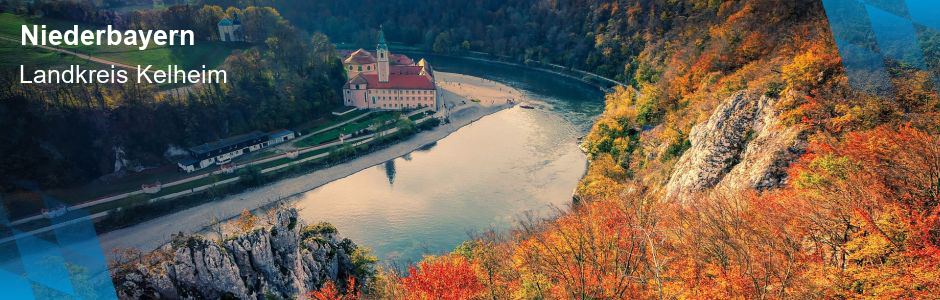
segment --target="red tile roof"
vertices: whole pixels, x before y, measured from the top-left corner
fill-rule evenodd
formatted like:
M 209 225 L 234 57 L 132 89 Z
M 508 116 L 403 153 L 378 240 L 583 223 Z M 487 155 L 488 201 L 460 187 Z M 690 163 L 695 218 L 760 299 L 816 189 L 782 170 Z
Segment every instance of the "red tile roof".
M 342 50 L 337 52 L 345 57 L 344 63 L 364 64 L 375 63 L 377 56 L 374 51 L 368 51 L 361 48 L 355 51 Z M 413 65 L 414 61 L 409 57 L 403 54 L 389 53 L 389 63 L 392 65 Z
M 344 63 L 367 64 L 377 62 L 370 52 L 360 49 L 349 55 L 344 61 Z
M 421 71 L 422 67 L 420 66 L 390 66 L 389 74 L 406 75 L 419 75 Z
M 410 65 L 414 64 L 414 61 L 409 57 L 403 54 L 399 54 L 391 53 L 390 56 L 390 61 L 392 64 L 405 65 Z
M 379 82 L 377 74 L 361 74 L 362 77 L 366 79 L 368 83 L 367 85 L 369 89 L 416 89 L 431 90 L 435 89 L 434 83 L 430 77 L 419 75 L 389 75 L 389 82 Z

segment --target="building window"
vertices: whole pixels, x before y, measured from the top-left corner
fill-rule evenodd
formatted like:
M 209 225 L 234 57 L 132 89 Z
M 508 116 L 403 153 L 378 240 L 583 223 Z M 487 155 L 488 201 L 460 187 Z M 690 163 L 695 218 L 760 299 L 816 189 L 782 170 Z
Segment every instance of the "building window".
M 362 71 L 362 67 L 360 64 L 358 67 L 358 71 Z

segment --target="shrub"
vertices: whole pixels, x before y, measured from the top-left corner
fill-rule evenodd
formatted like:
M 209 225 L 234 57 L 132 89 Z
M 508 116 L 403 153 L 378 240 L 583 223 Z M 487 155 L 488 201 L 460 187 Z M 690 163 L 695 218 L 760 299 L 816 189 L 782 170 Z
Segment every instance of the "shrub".
M 408 295 L 407 299 L 470 299 L 478 296 L 484 291 L 484 286 L 476 274 L 472 265 L 462 256 L 457 256 L 431 257 L 427 258 L 416 266 L 409 267 L 409 276 L 402 279 L 402 283 Z
M 264 181 L 264 176 L 261 172 L 260 166 L 256 165 L 249 165 L 240 169 L 238 172 L 240 179 L 239 181 L 244 185 L 249 186 L 256 186 L 262 184 Z
M 358 278 L 373 278 L 376 274 L 375 264 L 378 262 L 378 258 L 370 253 L 372 252 L 365 248 L 357 247 L 351 254 L 350 260 L 353 266 L 352 274 Z
M 326 222 L 321 222 L 313 225 L 308 225 L 303 228 L 301 232 L 302 238 L 305 239 L 312 236 L 316 235 L 327 234 L 334 234 L 339 231 L 331 224 Z
M 768 97 L 775 97 L 773 98 L 779 97 L 785 86 L 783 83 L 779 82 L 772 82 L 770 83 L 769 83 L 765 92 L 764 95 Z
M 672 143 L 668 147 L 662 158 L 663 161 L 667 161 L 676 158 L 680 157 L 683 153 L 691 147 L 691 143 L 689 139 L 684 137 L 685 136 L 680 136 Z

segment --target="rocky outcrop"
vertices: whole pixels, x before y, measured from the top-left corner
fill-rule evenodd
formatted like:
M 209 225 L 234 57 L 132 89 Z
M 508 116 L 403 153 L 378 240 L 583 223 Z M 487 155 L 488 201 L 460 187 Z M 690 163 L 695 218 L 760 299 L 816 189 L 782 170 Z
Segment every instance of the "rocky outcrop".
M 691 148 L 680 157 L 665 187 L 666 199 L 686 200 L 690 195 L 717 187 L 722 189 L 737 190 L 751 188 L 761 190 L 781 186 L 786 182 L 786 169 L 804 150 L 806 145 L 804 132 L 797 128 L 782 125 L 773 107 L 777 98 L 752 94 L 742 91 L 729 97 L 718 106 L 706 122 L 694 126 L 690 133 Z
M 274 225 L 219 242 L 206 240 L 198 237 L 178 237 L 172 242 L 137 262 L 123 265 L 113 276 L 120 299 L 263 299 L 275 296 L 282 299 L 294 298 L 308 291 L 317 289 L 328 281 L 343 282 L 355 272 L 351 257 L 357 246 L 349 240 L 337 237 L 335 228 L 327 224 L 304 226 L 297 218 L 296 210 L 291 209 L 278 212 Z

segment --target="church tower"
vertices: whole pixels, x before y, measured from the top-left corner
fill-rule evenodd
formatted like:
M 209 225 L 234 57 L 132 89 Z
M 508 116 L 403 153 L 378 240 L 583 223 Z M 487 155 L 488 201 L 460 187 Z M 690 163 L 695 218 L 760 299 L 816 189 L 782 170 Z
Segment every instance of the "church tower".
M 388 82 L 390 69 L 389 68 L 389 54 L 388 47 L 385 40 L 384 33 L 380 25 L 379 36 L 379 40 L 376 53 L 377 57 L 377 70 L 379 82 Z

